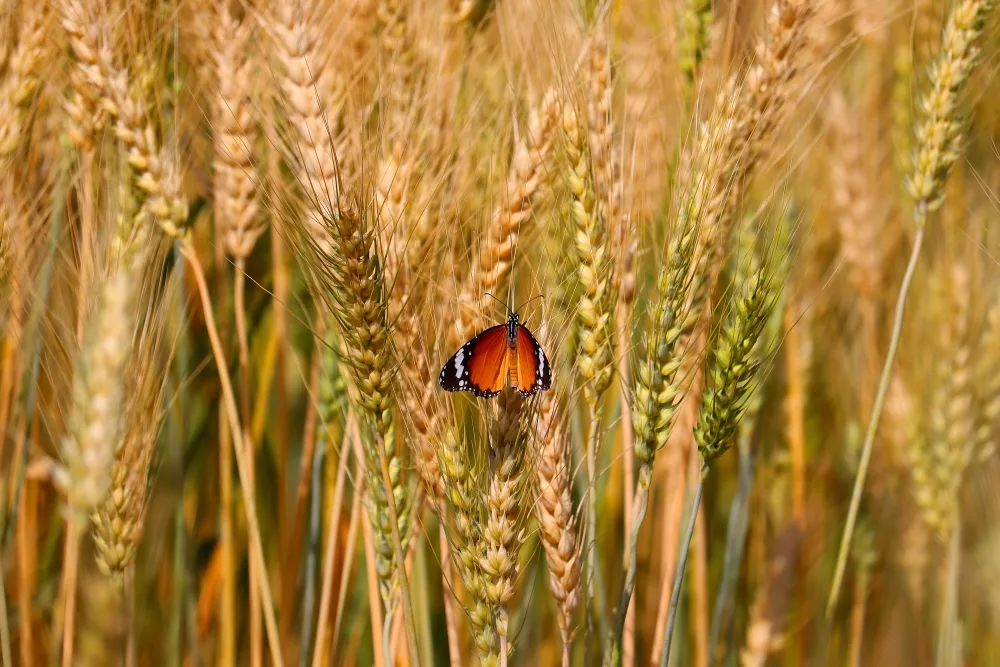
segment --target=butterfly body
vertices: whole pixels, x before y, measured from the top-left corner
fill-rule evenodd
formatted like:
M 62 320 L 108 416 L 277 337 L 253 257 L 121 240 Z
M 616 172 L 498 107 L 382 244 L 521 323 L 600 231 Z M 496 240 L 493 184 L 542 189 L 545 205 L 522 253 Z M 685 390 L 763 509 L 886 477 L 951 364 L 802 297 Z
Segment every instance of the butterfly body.
M 527 328 L 520 324 L 517 313 L 510 313 L 506 323 L 490 327 L 471 339 L 458 350 L 444 366 L 439 377 L 440 386 L 449 391 L 469 391 L 479 397 L 488 398 L 496 396 L 506 387 L 514 388 L 524 396 L 530 396 L 540 390 L 548 390 L 551 386 L 551 366 L 540 345 Z

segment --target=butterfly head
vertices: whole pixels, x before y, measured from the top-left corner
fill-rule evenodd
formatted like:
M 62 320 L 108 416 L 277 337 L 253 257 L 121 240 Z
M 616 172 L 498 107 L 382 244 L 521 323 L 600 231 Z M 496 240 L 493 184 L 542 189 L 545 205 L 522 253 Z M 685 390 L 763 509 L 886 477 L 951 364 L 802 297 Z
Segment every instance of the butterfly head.
M 508 340 L 510 342 L 515 341 L 517 336 L 517 329 L 519 322 L 519 317 L 517 312 L 510 311 L 508 315 L 508 319 L 506 324 Z

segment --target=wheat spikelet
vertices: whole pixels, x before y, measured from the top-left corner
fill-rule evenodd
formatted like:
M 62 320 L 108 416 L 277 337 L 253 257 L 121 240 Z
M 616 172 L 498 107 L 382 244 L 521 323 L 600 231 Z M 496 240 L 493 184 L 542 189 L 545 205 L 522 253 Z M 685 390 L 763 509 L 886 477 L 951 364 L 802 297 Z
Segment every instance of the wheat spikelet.
M 391 285 L 389 300 L 390 319 L 396 323 L 393 329 L 394 346 L 399 353 L 400 373 L 402 385 L 401 399 L 406 409 L 408 439 L 416 457 L 416 467 L 421 480 L 429 492 L 431 506 L 437 511 L 444 489 L 435 448 L 440 435 L 444 415 L 436 381 L 425 353 L 425 342 L 421 338 L 427 318 L 424 308 L 428 286 L 417 270 L 432 249 L 434 226 L 426 212 L 410 202 L 412 163 L 407 161 L 400 165 L 398 152 L 384 159 L 376 192 L 381 241 L 385 254 L 385 273 Z
M 73 89 L 72 98 L 66 103 L 66 110 L 71 122 L 69 135 L 74 144 L 82 151 L 92 150 L 96 134 L 102 129 L 106 118 L 100 102 L 104 74 L 99 62 L 101 27 L 90 7 L 80 0 L 67 0 L 61 4 L 62 24 L 69 37 L 69 44 L 76 62 L 70 76 Z
M 478 265 L 459 296 L 459 315 L 451 342 L 466 340 L 476 333 L 480 316 L 475 305 L 485 292 L 494 292 L 510 270 L 514 251 L 519 235 L 527 231 L 532 218 L 532 202 L 544 176 L 542 168 L 552 149 L 553 134 L 559 119 L 559 104 L 555 92 L 546 94 L 538 108 L 530 113 L 527 131 L 515 149 L 509 173 L 501 194 L 501 200 L 495 208 L 482 242 Z
M 8 59 L 6 71 L 0 83 L 0 160 L 4 160 L 14 151 L 24 135 L 24 122 L 31 101 L 40 84 L 39 68 L 46 54 L 45 45 L 45 37 L 48 25 L 47 14 L 43 5 L 33 7 L 29 6 L 23 12 L 20 40 Z
M 694 321 L 700 315 L 690 308 L 689 290 L 690 286 L 689 273 L 691 268 L 697 232 L 693 225 L 679 230 L 668 249 L 667 262 L 661 269 L 657 282 L 658 296 L 650 313 L 649 325 L 644 334 L 641 354 L 636 371 L 633 403 L 634 445 L 636 455 L 642 465 L 651 466 L 657 451 L 666 444 L 678 407 L 677 399 L 680 392 L 678 377 L 685 350 L 681 344 L 685 334 L 691 331 Z
M 802 69 L 801 55 L 806 45 L 812 8 L 809 3 L 793 0 L 776 2 L 769 13 L 767 36 L 756 45 L 757 58 L 744 77 L 733 74 L 718 93 L 710 120 L 698 128 L 696 140 L 682 155 L 677 191 L 680 195 L 676 218 L 696 220 L 703 230 L 704 261 L 716 254 L 732 229 L 732 213 L 740 192 L 760 162 L 770 138 L 785 115 L 785 108 Z
M 398 143 L 406 130 L 410 104 L 414 91 L 414 69 L 416 64 L 411 42 L 408 3 L 397 0 L 379 0 L 375 13 L 378 24 L 377 28 L 381 60 L 380 69 L 384 72 L 379 81 L 386 89 L 383 95 L 388 114 L 384 132 L 390 143 Z
M 898 40 L 893 57 L 893 86 L 891 96 L 891 133 L 893 141 L 893 163 L 904 182 L 911 168 L 913 158 L 914 88 L 915 72 L 922 70 L 926 65 L 926 52 L 938 53 L 942 19 L 939 15 L 940 8 L 928 0 L 916 0 L 913 4 L 913 19 L 907 23 L 905 36 Z
M 114 133 L 127 151 L 127 160 L 134 176 L 134 188 L 141 204 L 165 234 L 171 238 L 180 238 L 185 233 L 188 211 L 187 201 L 181 191 L 179 168 L 175 156 L 159 146 L 154 127 L 146 115 L 148 104 L 141 85 L 132 86 L 128 70 L 115 67 L 109 46 L 100 43 L 97 53 L 93 84 L 100 93 L 99 106 L 114 122 Z M 103 19 L 97 24 L 106 30 Z
M 258 219 L 258 205 L 253 175 L 255 171 L 252 153 L 256 139 L 255 125 L 251 115 L 250 89 L 251 63 L 248 52 L 251 25 L 246 20 L 238 21 L 230 12 L 228 2 L 221 2 L 216 9 L 213 36 L 213 58 L 215 63 L 218 92 L 213 118 L 216 147 L 214 164 L 215 192 L 217 203 L 217 223 L 222 231 L 223 242 L 228 254 L 238 259 L 246 260 L 264 229 Z
M 978 50 L 975 43 L 981 33 L 986 17 L 995 4 L 989 0 L 965 0 L 953 8 L 947 20 L 942 39 L 941 52 L 929 68 L 930 88 L 921 99 L 919 106 L 920 117 L 915 128 L 916 147 L 913 157 L 912 170 L 907 180 L 907 189 L 914 201 L 917 227 L 924 225 L 927 212 L 937 210 L 943 199 L 943 186 L 951 166 L 960 155 L 963 134 L 962 123 L 957 116 L 959 95 L 977 60 Z
M 537 467 L 538 500 L 535 504 L 536 517 L 549 571 L 549 585 L 558 609 L 558 620 L 563 646 L 563 664 L 568 666 L 573 636 L 573 616 L 580 599 L 580 558 L 574 513 L 570 472 L 572 461 L 567 448 L 568 440 L 554 393 L 548 392 L 539 397 L 536 408 L 537 418 L 534 427 L 534 435 L 538 450 Z

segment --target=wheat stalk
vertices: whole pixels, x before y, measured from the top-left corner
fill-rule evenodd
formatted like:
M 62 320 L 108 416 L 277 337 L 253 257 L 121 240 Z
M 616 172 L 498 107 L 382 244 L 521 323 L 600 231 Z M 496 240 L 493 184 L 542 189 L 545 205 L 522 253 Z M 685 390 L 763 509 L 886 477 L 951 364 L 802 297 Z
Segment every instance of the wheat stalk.
M 945 26 L 941 52 L 930 68 L 930 83 L 928 92 L 922 98 L 916 134 L 918 144 L 914 156 L 913 169 L 907 180 L 907 188 L 914 201 L 914 220 L 916 232 L 910 256 L 897 299 L 890 341 L 866 433 L 849 509 L 827 606 L 829 616 L 838 598 L 874 442 L 889 386 L 905 313 L 906 300 L 922 247 L 928 212 L 939 207 L 942 201 L 944 179 L 959 154 L 961 143 L 961 123 L 956 119 L 958 98 L 975 64 L 977 51 L 975 43 L 994 4 L 988 0 L 965 0 L 953 8 Z

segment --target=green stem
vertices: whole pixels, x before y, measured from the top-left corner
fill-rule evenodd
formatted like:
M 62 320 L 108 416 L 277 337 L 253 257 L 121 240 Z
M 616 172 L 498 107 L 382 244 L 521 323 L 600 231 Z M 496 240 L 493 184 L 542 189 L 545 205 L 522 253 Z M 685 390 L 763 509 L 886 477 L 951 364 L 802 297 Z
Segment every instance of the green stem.
M 925 234 L 925 222 L 922 216 L 918 220 L 916 235 L 910 257 L 898 295 L 889 347 L 881 374 L 875 401 L 867 428 L 854 486 L 848 515 L 840 546 L 833 583 L 831 587 L 826 610 L 827 619 L 831 617 L 837 603 L 845 572 L 852 538 L 858 516 L 862 493 L 880 420 L 884 407 L 901 336 L 907 297 L 919 258 Z
M 660 667 L 666 667 L 668 663 L 672 640 L 672 635 L 684 578 L 689 549 L 694 530 L 703 490 L 705 477 L 708 471 L 707 464 L 703 463 L 694 495 L 687 527 L 681 547 L 680 558 L 677 573 L 674 582 L 664 637 L 664 646 L 661 654 Z

